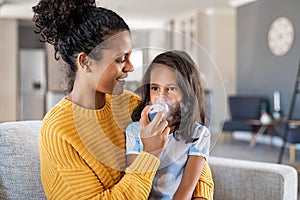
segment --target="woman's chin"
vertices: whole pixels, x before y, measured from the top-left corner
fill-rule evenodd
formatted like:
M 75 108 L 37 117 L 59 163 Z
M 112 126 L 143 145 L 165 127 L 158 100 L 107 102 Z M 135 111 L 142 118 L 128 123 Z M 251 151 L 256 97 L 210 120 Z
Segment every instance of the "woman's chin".
M 123 85 L 122 86 L 120 85 L 116 85 L 113 90 L 112 93 L 112 95 L 118 95 L 122 94 L 124 90 Z

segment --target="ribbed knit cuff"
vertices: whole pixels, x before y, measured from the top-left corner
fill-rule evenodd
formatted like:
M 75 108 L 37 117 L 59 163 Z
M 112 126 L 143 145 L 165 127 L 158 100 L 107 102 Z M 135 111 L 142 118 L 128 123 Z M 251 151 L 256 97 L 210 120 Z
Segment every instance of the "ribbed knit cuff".
M 205 198 L 208 200 L 213 200 L 214 186 L 214 184 L 212 178 L 211 171 L 208 164 L 206 162 L 203 168 L 200 179 L 199 179 L 195 189 L 194 192 L 193 197 L 200 197 Z
M 158 158 L 149 153 L 142 151 L 136 158 L 130 166 L 126 168 L 126 173 L 134 173 L 139 174 L 143 176 L 148 179 L 153 179 L 159 166 L 160 162 Z
M 199 197 L 205 198 L 205 199 L 209 200 L 213 200 L 213 196 L 214 188 L 212 187 L 208 184 L 204 182 L 199 182 L 196 187 L 193 195 L 194 198 Z

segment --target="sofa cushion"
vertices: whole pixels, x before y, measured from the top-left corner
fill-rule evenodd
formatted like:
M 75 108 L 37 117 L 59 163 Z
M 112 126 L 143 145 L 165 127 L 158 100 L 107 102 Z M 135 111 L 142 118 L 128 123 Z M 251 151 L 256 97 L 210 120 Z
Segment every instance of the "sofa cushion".
M 290 166 L 281 164 L 270 163 L 251 161 L 233 159 L 216 157 L 210 157 L 208 161 L 211 168 L 215 187 L 214 200 L 234 200 L 249 199 L 270 200 L 268 199 L 277 200 L 297 200 L 297 184 L 298 186 L 297 177 L 297 173 L 296 169 Z
M 19 122 L 8 122 L 0 124 L 0 195 L 0 199 L 46 199 L 41 182 L 40 176 L 39 147 L 39 132 L 41 121 L 21 121 Z

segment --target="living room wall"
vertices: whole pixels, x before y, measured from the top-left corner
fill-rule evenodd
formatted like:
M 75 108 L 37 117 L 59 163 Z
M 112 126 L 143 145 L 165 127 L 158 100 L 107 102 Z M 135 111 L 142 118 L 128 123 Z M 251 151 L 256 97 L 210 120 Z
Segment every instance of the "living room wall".
M 18 114 L 17 100 L 18 90 L 18 82 L 16 74 L 17 74 L 17 62 L 18 42 L 17 38 L 18 32 L 18 24 L 16 20 L 10 19 L 0 19 L 0 25 L 1 29 L 0 34 L 0 58 L 1 62 L 0 67 L 0 96 L 1 94 L 0 103 L 0 122 L 7 121 L 16 121 Z
M 285 115 L 287 115 L 289 109 L 295 82 L 296 75 L 299 63 L 300 55 L 300 11 L 299 13 L 300 4 L 299 0 L 259 0 L 255 2 L 238 8 L 237 13 L 237 94 L 246 95 L 260 95 L 267 96 L 270 100 L 271 111 L 273 107 L 273 92 L 277 90 L 281 93 L 281 107 Z M 277 17 L 286 17 L 290 19 L 293 24 L 295 37 L 294 42 L 288 53 L 282 56 L 276 56 L 269 50 L 267 41 L 269 28 L 272 23 Z M 295 118 L 300 118 L 300 94 L 299 96 L 295 112 Z

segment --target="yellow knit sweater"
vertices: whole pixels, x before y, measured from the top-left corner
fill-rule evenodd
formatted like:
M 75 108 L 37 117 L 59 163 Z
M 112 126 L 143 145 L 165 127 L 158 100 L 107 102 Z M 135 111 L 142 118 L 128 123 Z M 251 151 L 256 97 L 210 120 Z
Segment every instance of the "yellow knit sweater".
M 131 121 L 131 113 L 133 109 L 140 101 L 139 97 L 129 92 L 125 91 L 122 95 L 115 96 L 106 95 L 106 104 L 102 109 L 96 110 L 91 110 L 83 108 L 66 99 L 62 99 L 45 117 L 41 129 L 40 147 L 41 167 L 41 174 L 43 186 L 48 199 L 62 200 L 65 199 L 114 199 L 118 200 L 127 199 L 138 200 L 147 199 L 155 173 L 159 165 L 159 159 L 152 155 L 146 152 L 141 152 L 132 164 L 126 168 L 125 159 L 125 135 L 124 131 L 126 127 Z M 196 196 L 202 196 L 212 200 L 213 188 L 213 182 L 208 165 L 205 165 L 204 169 L 194 194 Z

